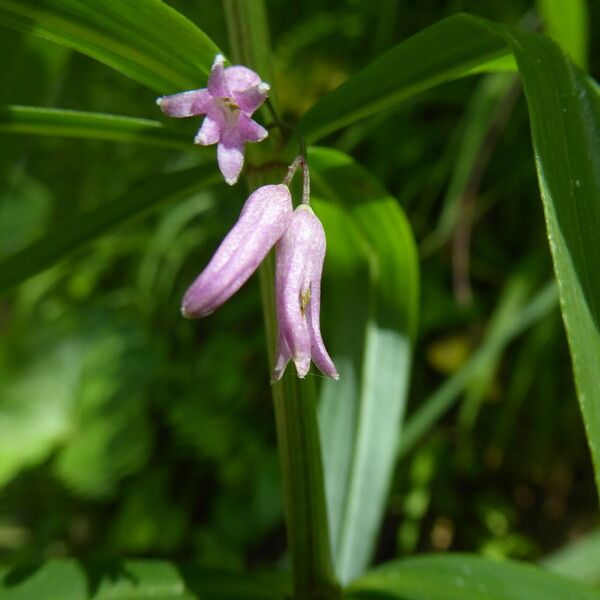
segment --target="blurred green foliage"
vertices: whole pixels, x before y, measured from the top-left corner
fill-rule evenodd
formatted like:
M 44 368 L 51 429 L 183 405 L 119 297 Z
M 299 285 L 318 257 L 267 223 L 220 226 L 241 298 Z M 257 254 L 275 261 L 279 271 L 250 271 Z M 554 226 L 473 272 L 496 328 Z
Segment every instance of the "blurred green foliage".
M 144 555 L 193 560 L 208 566 L 240 567 L 279 560 L 285 546 L 279 478 L 261 311 L 255 279 L 211 318 L 190 324 L 179 317 L 179 298 L 237 215 L 243 194 L 220 185 L 172 205 L 164 206 L 78 251 L 72 258 L 33 278 L 0 302 L 0 557 L 7 562 L 62 556 Z M 552 276 L 530 145 L 526 109 L 512 76 L 486 76 L 452 82 L 328 138 L 328 143 L 351 154 L 384 182 L 406 210 L 422 250 L 422 308 L 409 405 L 409 415 L 478 349 L 507 285 L 520 273 L 526 280 L 514 311 Z M 489 555 L 536 559 L 599 525 L 592 471 L 574 390 L 568 351 L 558 311 L 552 312 L 475 373 L 459 403 L 398 466 L 376 558 L 381 560 L 425 549 L 478 551 Z M 532 29 L 541 26 L 529 1 L 424 0 L 416 4 L 402 0 L 268 2 L 279 104 L 289 120 L 296 119 L 319 97 L 384 50 L 443 17 L 460 10 Z M 0 147 L 0 258 L 20 249 L 61 220 L 122 194 L 139 178 L 212 160 L 212 151 L 186 154 L 114 143 L 3 135 Z M 158 117 L 152 93 L 97 62 L 26 35 L 3 29 L 0 41 L 3 57 L 0 102 L 60 107 L 152 118 Z M 191 2 L 169 2 L 201 26 L 220 47 L 228 48 L 223 14 L 208 0 Z M 597 40 L 591 38 L 590 71 L 599 76 Z M 196 121 L 176 124 L 192 138 Z M 337 337 L 322 315 L 326 340 Z M 598 22 L 600 8 L 590 6 L 590 23 Z

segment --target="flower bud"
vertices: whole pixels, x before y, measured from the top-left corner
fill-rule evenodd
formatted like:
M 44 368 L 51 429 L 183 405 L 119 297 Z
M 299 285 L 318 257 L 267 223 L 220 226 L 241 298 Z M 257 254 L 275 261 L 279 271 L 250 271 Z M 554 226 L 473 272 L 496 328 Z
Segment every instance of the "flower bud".
M 208 315 L 232 296 L 245 283 L 288 227 L 293 213 L 293 209 L 290 191 L 285 184 L 261 186 L 251 194 L 245 203 L 238 220 L 219 246 L 206 268 L 200 274 L 184 295 L 181 311 L 184 317 L 195 318 Z

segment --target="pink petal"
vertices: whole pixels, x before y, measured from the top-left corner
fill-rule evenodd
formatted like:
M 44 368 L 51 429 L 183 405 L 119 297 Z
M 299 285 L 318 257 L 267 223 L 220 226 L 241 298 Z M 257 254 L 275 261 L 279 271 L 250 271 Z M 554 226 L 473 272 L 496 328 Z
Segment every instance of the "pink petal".
M 245 90 L 254 86 L 258 86 L 261 82 L 260 76 L 249 68 L 242 66 L 232 66 L 225 69 L 225 76 L 228 88 L 231 92 Z
M 339 375 L 336 368 L 325 347 L 320 331 L 319 326 L 315 326 L 309 323 L 309 327 L 311 331 L 311 335 L 312 347 L 311 351 L 312 355 L 312 360 L 320 371 L 325 375 L 335 380 L 339 380 Z
M 213 99 L 207 89 L 199 89 L 162 97 L 158 98 L 156 102 L 164 114 L 173 117 L 188 117 L 207 113 L 213 104 Z
M 243 141 L 248 142 L 259 142 L 265 139 L 268 135 L 268 131 L 244 113 L 241 113 L 239 117 L 238 124 L 239 132 Z
M 321 372 L 325 375 L 336 380 L 340 379 L 336 368 L 325 347 L 320 330 L 320 284 L 322 265 L 322 261 L 320 267 L 314 264 L 313 278 L 311 282 L 312 291 L 308 315 L 308 325 L 311 337 L 311 352 L 312 360 Z
M 312 238 L 313 242 L 312 249 L 311 274 L 311 296 L 307 314 L 308 326 L 311 338 L 311 350 L 312 360 L 323 374 L 336 380 L 340 378 L 336 368 L 325 347 L 320 330 L 320 290 L 323 264 L 326 251 L 326 239 L 323 227 L 319 219 L 311 212 Z
M 233 66 L 225 69 L 225 77 L 227 82 L 227 86 L 232 98 L 241 109 L 250 116 L 264 102 L 267 97 L 270 88 L 268 84 L 262 82 L 258 74 L 244 66 Z
M 219 246 L 208 265 L 196 279 L 187 291 L 182 302 L 182 314 L 189 318 L 201 317 L 211 313 L 234 294 L 249 278 L 288 226 L 293 211 L 291 196 L 288 187 L 281 184 L 263 186 L 252 193 L 245 203 L 238 220 Z
M 214 60 L 208 82 L 208 90 L 213 97 L 218 98 L 226 98 L 230 97 L 230 93 L 225 75 L 224 62 L 224 57 L 219 53 Z
M 232 185 L 236 183 L 242 170 L 244 162 L 244 143 L 240 138 L 236 130 L 225 133 L 218 144 L 217 149 L 217 157 L 219 168 L 225 179 L 228 184 Z
M 194 143 L 205 146 L 217 143 L 220 139 L 221 131 L 220 123 L 210 115 L 207 115 L 204 120 L 200 129 L 195 138 Z
M 268 96 L 270 86 L 264 82 L 243 90 L 232 90 L 233 97 L 236 103 L 246 114 L 250 115 L 256 111 L 261 106 Z

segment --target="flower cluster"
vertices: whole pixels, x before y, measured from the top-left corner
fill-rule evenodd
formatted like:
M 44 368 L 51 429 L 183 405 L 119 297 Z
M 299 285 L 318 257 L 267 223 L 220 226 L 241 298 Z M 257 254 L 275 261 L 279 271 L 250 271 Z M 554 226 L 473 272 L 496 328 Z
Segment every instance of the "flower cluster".
M 209 315 L 233 295 L 250 277 L 272 248 L 276 248 L 276 307 L 278 326 L 277 358 L 272 380 L 277 382 L 281 378 L 289 361 L 294 360 L 298 377 L 305 378 L 312 360 L 327 377 L 338 379 L 338 373 L 324 345 L 320 331 L 320 283 L 326 247 L 324 228 L 309 205 L 309 178 L 306 158 L 302 156 L 293 161 L 284 183 L 263 186 L 254 191 L 245 202 L 238 220 L 223 240 L 208 264 L 185 293 L 182 303 L 182 315 L 190 319 Z M 157 102 L 165 114 L 176 117 L 207 115 L 194 141 L 202 145 L 217 144 L 218 165 L 228 184 L 236 183 L 243 166 L 245 142 L 262 141 L 268 132 L 250 117 L 266 99 L 269 88 L 256 73 L 243 66 L 224 67 L 224 58 L 219 54 L 215 59 L 206 89 L 194 90 L 160 98 Z M 304 171 L 304 190 L 302 203 L 294 210 L 289 185 L 296 169 L 301 165 Z

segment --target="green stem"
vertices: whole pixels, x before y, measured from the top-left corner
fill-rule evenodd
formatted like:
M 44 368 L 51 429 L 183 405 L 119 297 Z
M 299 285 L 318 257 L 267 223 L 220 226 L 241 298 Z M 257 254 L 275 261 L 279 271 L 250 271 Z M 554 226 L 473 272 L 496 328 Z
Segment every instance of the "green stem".
M 340 594 L 333 571 L 325 497 L 322 461 L 316 409 L 316 391 L 313 379 L 298 381 L 291 367 L 280 382 L 273 384 L 272 388 L 281 468 L 288 543 L 293 567 L 294 597 L 298 600 L 332 600 Z M 265 7 L 262 0 L 224 0 L 233 60 L 256 70 L 264 80 L 271 82 L 270 59 Z M 276 319 L 273 269 L 274 263 L 272 253 L 261 265 L 259 272 L 270 364 L 273 365 L 275 355 Z M 273 172 L 270 179 L 265 171 L 249 171 L 248 180 L 251 190 L 266 183 L 280 182 L 283 178 L 283 172 Z M 280 156 L 275 148 L 270 159 L 276 161 Z

